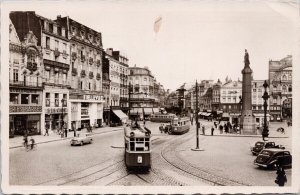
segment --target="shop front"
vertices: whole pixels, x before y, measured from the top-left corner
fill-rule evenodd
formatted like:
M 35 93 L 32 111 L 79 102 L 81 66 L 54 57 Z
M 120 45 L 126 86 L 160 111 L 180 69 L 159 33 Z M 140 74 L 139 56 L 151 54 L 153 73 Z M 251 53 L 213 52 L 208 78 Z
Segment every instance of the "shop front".
M 98 95 L 86 94 L 83 95 L 73 94 L 70 93 L 70 97 L 68 107 L 68 113 L 72 113 L 68 115 L 68 129 L 77 130 L 89 127 L 100 127 L 102 126 L 103 118 L 103 102 L 104 104 L 103 96 Z
M 41 119 L 41 115 L 39 114 L 21 114 L 19 115 L 10 115 L 10 131 L 12 131 L 14 135 L 26 135 L 24 134 L 31 135 L 40 135 L 41 133 L 41 125 L 40 123 Z

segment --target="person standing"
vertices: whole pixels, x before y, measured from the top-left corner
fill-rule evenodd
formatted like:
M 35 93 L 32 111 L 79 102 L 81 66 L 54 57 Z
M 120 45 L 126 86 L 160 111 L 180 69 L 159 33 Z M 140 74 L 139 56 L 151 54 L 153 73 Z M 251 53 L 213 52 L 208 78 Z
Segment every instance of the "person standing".
M 282 166 L 277 166 L 277 173 L 276 171 L 277 176 L 275 182 L 277 184 L 280 186 L 284 186 L 287 181 L 286 175 L 284 170 Z
M 211 136 L 213 136 L 214 132 L 214 127 L 212 127 L 211 130 Z
M 202 125 L 202 134 L 205 135 L 205 127 L 206 126 Z
M 220 124 L 219 126 L 220 134 L 223 134 L 223 126 Z
M 31 143 L 30 147 L 31 145 L 31 150 L 33 150 L 35 143 L 35 141 L 32 136 L 30 140 Z
M 226 124 L 224 124 L 225 133 L 227 134 L 228 132 L 228 125 Z
M 65 137 L 67 137 L 67 132 L 68 132 L 67 128 L 64 129 Z
M 76 128 L 74 128 L 74 137 L 76 137 Z

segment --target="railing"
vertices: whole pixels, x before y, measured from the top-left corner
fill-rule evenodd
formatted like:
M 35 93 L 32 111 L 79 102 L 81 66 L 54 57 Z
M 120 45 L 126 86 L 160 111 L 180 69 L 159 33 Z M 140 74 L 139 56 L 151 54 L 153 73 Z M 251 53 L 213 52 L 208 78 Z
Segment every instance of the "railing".
M 38 87 L 42 87 L 42 83 L 34 82 L 29 82 L 25 81 L 27 82 L 21 81 L 17 81 L 11 80 L 9 81 L 10 85 L 19 86 L 23 86 Z

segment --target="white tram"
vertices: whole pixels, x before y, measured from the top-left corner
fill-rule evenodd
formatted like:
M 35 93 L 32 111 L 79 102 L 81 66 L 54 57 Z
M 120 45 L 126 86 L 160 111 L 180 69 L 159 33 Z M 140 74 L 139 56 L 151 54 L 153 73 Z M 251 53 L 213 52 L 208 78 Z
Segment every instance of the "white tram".
M 151 166 L 151 131 L 145 127 L 136 123 L 130 126 L 126 126 L 124 129 L 125 153 L 125 164 L 128 170 L 135 169 L 144 170 L 148 170 Z
M 177 116 L 174 114 L 169 113 L 171 114 L 152 114 L 150 117 L 150 121 L 153 122 L 170 122 Z
M 169 127 L 169 133 L 172 134 L 183 134 L 188 132 L 190 128 L 191 122 L 189 117 L 184 117 L 180 118 L 176 117 L 171 121 L 171 125 Z

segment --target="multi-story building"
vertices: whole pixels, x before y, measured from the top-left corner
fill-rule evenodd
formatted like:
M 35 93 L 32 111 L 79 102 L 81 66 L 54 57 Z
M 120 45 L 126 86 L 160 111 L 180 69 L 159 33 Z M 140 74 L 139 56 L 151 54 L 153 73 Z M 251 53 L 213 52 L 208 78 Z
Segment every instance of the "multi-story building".
M 232 124 L 239 124 L 239 120 L 241 113 L 241 109 L 242 103 L 241 105 L 242 89 L 242 82 L 238 80 L 239 81 L 235 81 L 229 80 L 223 84 L 220 89 L 220 108 L 221 108 L 223 112 L 222 116 L 223 118 L 227 118 Z
M 217 83 L 214 84 L 212 88 L 212 103 L 211 101 L 212 111 L 213 117 L 216 118 L 221 114 L 222 114 L 222 112 L 220 106 L 220 92 L 222 84 L 222 82 L 218 79 Z
M 40 19 L 41 29 L 41 43 L 43 58 L 44 68 L 43 72 L 44 84 L 43 98 L 45 101 L 43 104 L 42 127 L 53 130 L 67 128 L 68 115 L 67 108 L 67 103 L 69 99 L 70 80 L 71 76 L 70 65 L 70 46 L 67 34 L 67 29 L 54 21 L 40 16 L 37 17 Z
M 283 119 L 290 119 L 292 116 L 292 56 L 288 54 L 288 56 L 278 61 L 269 60 L 269 72 L 270 102 L 270 121 L 280 121 Z
M 207 110 L 211 112 L 211 99 L 209 99 L 212 95 L 211 89 L 213 85 L 213 80 L 202 80 L 199 85 L 199 110 L 202 111 L 207 111 Z M 210 89 L 209 91 L 207 90 Z
M 111 125 L 123 121 L 128 118 L 124 112 L 128 111 L 127 98 L 128 100 L 128 59 L 123 55 L 121 55 L 119 51 L 114 51 L 110 48 L 106 50 L 105 57 L 105 65 L 108 69 L 109 81 L 109 108 L 105 110 L 104 116 L 105 120 L 109 122 Z
M 101 126 L 103 118 L 103 102 L 104 104 L 102 86 L 102 64 L 103 54 L 102 37 L 101 33 L 94 30 L 68 17 L 57 16 L 56 23 L 67 30 L 67 37 L 70 42 L 70 49 L 71 59 L 70 63 L 71 67 L 71 76 L 70 80 L 71 84 L 71 88 L 69 92 L 68 113 L 72 113 L 68 115 L 67 126 L 70 129 L 79 128 L 83 128 L 87 126 Z
M 263 86 L 264 82 L 264 80 L 252 80 L 252 111 L 255 118 L 256 124 L 257 127 L 261 127 L 263 126 L 264 118 L 264 106 L 263 108 L 264 101 L 262 97 L 264 93 L 264 89 L 265 90 Z M 268 100 L 267 115 L 267 120 L 268 122 L 270 117 L 269 112 L 269 102 Z M 269 90 L 267 87 L 267 91 L 269 94 Z
M 130 111 L 130 115 L 140 118 L 143 118 L 148 116 L 153 113 L 153 108 L 154 108 L 156 112 L 158 109 L 155 105 L 156 98 L 154 96 L 154 77 L 151 72 L 147 67 L 142 68 L 134 66 L 135 67 L 129 67 L 130 74 L 129 75 L 129 84 L 130 92 L 129 96 L 130 96 L 129 101 L 131 110 Z
M 28 21 L 39 21 L 34 12 L 10 12 L 9 37 L 9 96 L 10 100 L 9 111 L 9 124 L 10 136 L 14 136 L 14 134 L 22 135 L 27 134 L 31 135 L 36 134 L 41 134 L 42 102 L 43 104 L 42 93 L 43 90 L 42 85 L 43 57 L 41 47 L 41 30 L 39 25 Z

